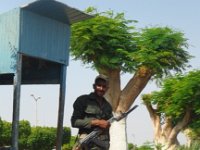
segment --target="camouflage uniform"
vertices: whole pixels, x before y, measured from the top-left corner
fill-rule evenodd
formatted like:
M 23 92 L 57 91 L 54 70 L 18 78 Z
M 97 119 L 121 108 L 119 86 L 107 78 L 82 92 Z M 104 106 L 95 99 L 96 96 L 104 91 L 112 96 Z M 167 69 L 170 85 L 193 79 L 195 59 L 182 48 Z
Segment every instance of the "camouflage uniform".
M 94 130 L 95 127 L 92 127 L 90 124 L 91 120 L 94 119 L 102 119 L 107 120 L 111 118 L 112 116 L 112 109 L 111 105 L 107 102 L 105 98 L 101 101 L 101 105 L 98 103 L 96 94 L 95 93 L 91 93 L 88 95 L 83 95 L 77 98 L 73 105 L 74 109 L 71 119 L 71 121 L 72 127 L 79 128 L 79 137 L 82 138 L 89 133 Z M 106 143 L 109 144 L 109 129 L 107 129 L 97 138 Z M 91 144 L 87 145 L 89 150 L 103 150 L 103 148 L 100 148 L 93 143 L 89 143 Z

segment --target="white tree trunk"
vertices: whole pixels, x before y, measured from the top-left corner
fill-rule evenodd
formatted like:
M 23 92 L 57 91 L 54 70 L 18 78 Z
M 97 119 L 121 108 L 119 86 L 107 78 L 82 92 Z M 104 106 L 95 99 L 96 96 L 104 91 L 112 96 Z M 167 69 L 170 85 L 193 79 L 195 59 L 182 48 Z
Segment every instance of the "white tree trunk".
M 126 123 L 126 119 L 122 119 L 122 120 L 117 122 L 113 122 L 110 128 L 110 149 L 108 150 L 128 150 L 127 141 Z

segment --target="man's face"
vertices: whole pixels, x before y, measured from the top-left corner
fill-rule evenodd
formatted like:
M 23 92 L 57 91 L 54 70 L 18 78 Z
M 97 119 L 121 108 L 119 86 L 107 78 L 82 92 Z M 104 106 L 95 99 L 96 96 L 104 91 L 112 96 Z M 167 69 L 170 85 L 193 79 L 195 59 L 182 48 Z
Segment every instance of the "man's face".
M 108 88 L 108 86 L 106 82 L 107 81 L 101 80 L 99 80 L 94 86 L 95 93 L 99 96 L 102 97 L 106 92 Z

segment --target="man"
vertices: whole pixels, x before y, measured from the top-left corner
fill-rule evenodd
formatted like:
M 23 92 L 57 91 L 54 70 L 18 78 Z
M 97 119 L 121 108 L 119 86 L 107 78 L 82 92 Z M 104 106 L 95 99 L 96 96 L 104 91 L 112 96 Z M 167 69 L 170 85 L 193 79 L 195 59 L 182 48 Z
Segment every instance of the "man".
M 101 146 L 103 146 L 107 145 L 107 147 L 109 147 L 109 130 L 110 124 L 107 120 L 111 118 L 112 116 L 112 108 L 111 106 L 104 97 L 103 97 L 106 92 L 108 89 L 108 79 L 105 75 L 100 75 L 95 78 L 95 80 L 93 86 L 94 91 L 91 93 L 87 95 L 83 95 L 77 98 L 73 105 L 74 110 L 72 115 L 71 120 L 72 127 L 79 128 L 78 136 L 79 138 L 78 140 L 85 137 L 88 134 L 94 130 L 94 129 L 99 128 L 103 130 L 102 134 L 97 137 L 96 139 L 102 142 L 99 142 L 104 144 L 97 144 L 97 142 L 93 141 L 92 140 L 89 144 L 82 147 L 82 150 L 105 150 L 109 149 Z

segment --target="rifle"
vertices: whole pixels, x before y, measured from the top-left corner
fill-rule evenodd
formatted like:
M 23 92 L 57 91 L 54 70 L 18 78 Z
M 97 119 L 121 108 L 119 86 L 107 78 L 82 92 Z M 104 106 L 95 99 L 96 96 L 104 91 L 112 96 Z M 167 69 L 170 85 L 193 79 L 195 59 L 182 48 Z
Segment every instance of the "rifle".
M 84 138 L 79 140 L 76 146 L 76 150 L 78 150 L 85 145 L 86 145 L 90 142 L 92 141 L 97 145 L 106 149 L 110 146 L 108 145 L 102 144 L 103 142 L 99 140 L 93 140 L 97 137 L 103 132 L 103 130 L 99 128 L 97 128 L 95 129 Z M 106 120 L 110 123 L 113 123 L 115 121 L 119 121 L 124 118 L 131 112 L 139 106 L 137 105 L 136 105 L 130 109 L 127 112 L 123 113 L 119 114 L 121 115 L 111 117 L 109 120 Z

